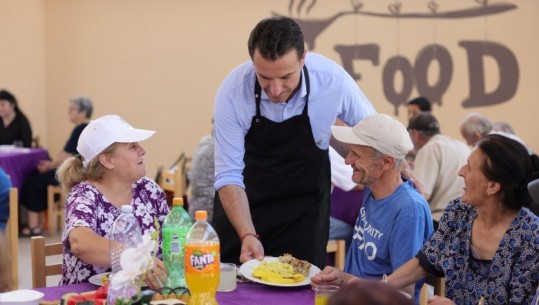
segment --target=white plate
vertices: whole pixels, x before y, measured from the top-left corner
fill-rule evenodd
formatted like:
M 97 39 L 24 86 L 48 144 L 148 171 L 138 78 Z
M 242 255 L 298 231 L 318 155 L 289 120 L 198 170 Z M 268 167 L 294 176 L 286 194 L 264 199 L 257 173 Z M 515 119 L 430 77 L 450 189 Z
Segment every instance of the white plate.
M 9 292 L 4 293 L 0 293 L 0 305 L 38 305 L 45 294 L 34 290 L 22 289 L 21 290 L 17 290 Z
M 101 280 L 102 276 L 106 276 L 105 275 L 108 277 L 110 273 L 111 272 L 104 272 L 106 273 L 102 273 L 96 274 L 94 275 L 89 278 L 89 282 L 96 285 L 101 286 L 103 286 L 103 284 Z
M 260 283 L 272 286 L 287 287 L 293 287 L 302 286 L 310 284 L 310 278 L 319 272 L 321 272 L 319 268 L 313 265 L 312 264 L 310 269 L 309 274 L 303 281 L 291 284 L 273 283 L 264 281 L 251 275 L 254 269 L 260 264 L 260 261 L 253 259 L 241 265 L 239 270 L 242 275 L 246 278 L 254 282 Z M 277 261 L 279 257 L 264 257 L 263 261 L 270 262 Z

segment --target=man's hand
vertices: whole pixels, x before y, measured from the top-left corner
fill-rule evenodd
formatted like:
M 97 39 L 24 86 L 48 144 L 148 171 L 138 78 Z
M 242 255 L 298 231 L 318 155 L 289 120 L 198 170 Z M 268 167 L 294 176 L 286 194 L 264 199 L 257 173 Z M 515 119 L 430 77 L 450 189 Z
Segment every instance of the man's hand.
M 311 279 L 311 286 L 315 287 L 319 285 L 331 285 L 342 286 L 355 278 L 351 275 L 344 272 L 339 269 L 330 266 L 326 266 L 323 270 L 315 275 Z
M 243 239 L 242 243 L 240 257 L 239 259 L 242 264 L 250 260 L 255 259 L 261 261 L 264 257 L 264 250 L 262 244 L 255 236 L 248 235 Z

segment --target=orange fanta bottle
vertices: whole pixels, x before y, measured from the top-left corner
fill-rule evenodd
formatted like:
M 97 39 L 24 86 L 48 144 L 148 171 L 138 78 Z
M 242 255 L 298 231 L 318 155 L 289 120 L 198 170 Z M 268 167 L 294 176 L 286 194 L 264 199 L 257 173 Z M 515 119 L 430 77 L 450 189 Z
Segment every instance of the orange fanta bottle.
M 214 229 L 207 221 L 207 211 L 196 211 L 195 217 L 196 221 L 187 234 L 185 246 L 185 277 L 187 285 L 191 295 L 188 305 L 214 305 L 218 304 L 215 297 L 220 278 L 220 245 L 218 236 Z

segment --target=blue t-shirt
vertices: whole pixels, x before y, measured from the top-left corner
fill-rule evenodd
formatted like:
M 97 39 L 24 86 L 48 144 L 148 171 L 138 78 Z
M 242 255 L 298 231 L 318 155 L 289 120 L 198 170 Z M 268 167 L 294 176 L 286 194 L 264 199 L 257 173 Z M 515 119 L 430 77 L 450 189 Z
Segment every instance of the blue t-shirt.
M 351 246 L 347 256 L 345 271 L 361 278 L 368 278 L 381 279 L 384 274 L 388 275 L 415 256 L 433 232 L 433 224 L 428 204 L 424 197 L 413 187 L 411 182 L 407 181 L 399 186 L 391 196 L 378 200 L 373 198 L 371 190 L 365 186 L 364 201 L 354 228 L 354 234 Z M 419 291 L 424 281 L 416 283 L 415 293 L 416 301 L 418 301 Z

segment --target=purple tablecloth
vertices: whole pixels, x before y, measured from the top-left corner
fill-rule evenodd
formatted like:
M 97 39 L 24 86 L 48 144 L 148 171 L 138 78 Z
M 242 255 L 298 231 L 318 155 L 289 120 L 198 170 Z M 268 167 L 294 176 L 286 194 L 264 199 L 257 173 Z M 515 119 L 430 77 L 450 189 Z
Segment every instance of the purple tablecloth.
M 275 287 L 254 283 L 238 283 L 237 289 L 231 292 L 217 292 L 217 300 L 220 305 L 245 304 L 276 305 L 288 304 L 301 305 L 310 305 L 314 304 L 314 294 L 310 286 L 294 287 L 289 288 L 281 287 Z M 45 293 L 43 300 L 49 301 L 54 300 L 61 299 L 62 295 L 71 292 L 77 293 L 96 290 L 98 286 L 88 283 L 84 284 L 79 284 L 64 286 L 37 288 L 36 290 Z
M 10 177 L 13 186 L 20 190 L 26 178 L 28 178 L 36 169 L 37 164 L 41 160 L 48 160 L 49 156 L 47 150 L 41 149 L 29 149 L 25 148 L 25 149 L 16 150 L 8 152 L 0 152 L 0 166 Z

